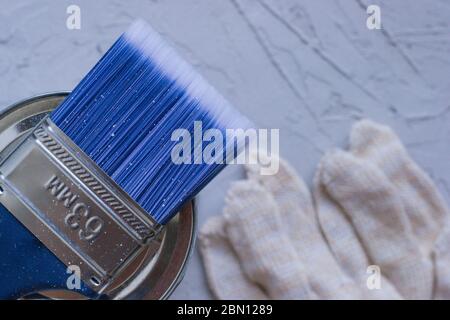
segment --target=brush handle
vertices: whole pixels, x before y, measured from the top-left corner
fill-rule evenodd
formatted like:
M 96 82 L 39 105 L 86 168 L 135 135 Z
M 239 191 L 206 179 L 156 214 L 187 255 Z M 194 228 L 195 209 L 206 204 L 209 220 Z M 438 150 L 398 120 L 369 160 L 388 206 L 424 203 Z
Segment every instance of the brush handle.
M 0 251 L 1 255 L 0 262 L 0 299 L 16 299 L 31 293 L 45 290 L 60 289 L 67 289 L 67 280 L 70 274 L 66 273 L 67 267 L 12 215 L 4 206 L 0 204 Z M 82 283 L 80 289 L 76 291 L 90 298 L 97 298 L 97 294 Z

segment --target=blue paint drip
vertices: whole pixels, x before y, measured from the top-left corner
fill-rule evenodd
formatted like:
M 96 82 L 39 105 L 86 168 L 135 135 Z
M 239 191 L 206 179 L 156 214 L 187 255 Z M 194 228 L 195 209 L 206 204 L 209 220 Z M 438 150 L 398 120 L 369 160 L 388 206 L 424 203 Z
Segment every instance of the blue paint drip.
M 4 206 L 0 204 L 0 251 L 2 254 L 0 261 L 0 299 L 16 299 L 28 294 L 42 290 L 63 289 L 67 289 L 67 280 L 70 275 L 66 273 L 66 266 L 11 214 Z M 98 295 L 88 287 L 82 283 L 81 288 L 76 291 L 87 297 L 94 298 L 98 298 Z
M 122 36 L 115 43 L 66 99 L 51 115 L 53 122 L 69 137 L 108 175 L 144 209 L 160 223 L 164 224 L 176 213 L 184 202 L 191 198 L 225 167 L 224 163 L 176 164 L 171 161 L 171 151 L 178 142 L 170 139 L 175 129 L 185 128 L 193 135 L 195 121 L 202 121 L 203 132 L 211 128 L 219 129 L 225 138 L 225 129 L 246 128 L 250 126 L 249 122 L 235 110 L 191 68 L 163 43 L 160 37 L 149 27 L 142 22 L 137 22 Z M 238 152 L 235 142 L 230 142 L 223 139 L 223 151 Z M 196 148 L 203 148 L 203 142 L 190 144 L 192 155 Z M 214 157 L 225 159 L 223 153 L 218 151 Z

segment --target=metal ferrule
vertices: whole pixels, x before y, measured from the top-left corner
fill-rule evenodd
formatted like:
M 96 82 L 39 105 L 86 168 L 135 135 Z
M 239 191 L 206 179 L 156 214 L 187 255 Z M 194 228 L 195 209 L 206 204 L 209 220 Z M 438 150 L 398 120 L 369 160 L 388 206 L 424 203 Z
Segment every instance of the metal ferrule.
M 136 203 L 57 127 L 47 117 L 13 150 L 0 162 L 0 183 L 3 190 L 2 202 L 13 215 L 24 225 L 67 266 L 78 266 L 81 272 L 80 276 L 82 280 L 97 292 L 102 293 L 115 277 L 144 249 L 154 246 L 154 253 L 158 250 L 159 242 L 153 240 L 162 227 Z

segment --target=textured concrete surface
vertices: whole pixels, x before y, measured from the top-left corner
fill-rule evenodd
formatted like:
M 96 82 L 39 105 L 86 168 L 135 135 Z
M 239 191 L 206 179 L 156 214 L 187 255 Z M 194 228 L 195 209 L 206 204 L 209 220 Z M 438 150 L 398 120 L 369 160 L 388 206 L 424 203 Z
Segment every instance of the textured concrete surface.
M 280 128 L 281 154 L 290 161 L 309 183 L 323 150 L 345 146 L 351 124 L 359 118 L 368 117 L 391 126 L 399 133 L 413 157 L 434 179 L 446 198 L 450 200 L 450 21 L 450 2 L 446 0 L 413 1 L 403 0 L 376 1 L 372 0 L 203 0 L 51 1 L 14 1 L 0 0 L 0 107 L 37 93 L 71 89 L 83 76 L 134 18 L 141 17 L 147 20 L 174 44 L 182 55 L 189 61 L 244 113 L 262 127 Z M 200 227 L 208 216 L 220 213 L 225 187 L 242 173 L 238 167 L 232 167 L 225 171 L 201 193 L 198 199 Z M 174 294 L 173 298 L 210 298 L 198 253 L 194 252 L 184 280 Z M 381 6 L 382 30 L 369 30 L 366 26 L 366 6 L 377 3 Z M 81 30 L 68 30 L 65 25 L 69 3 L 81 6 Z

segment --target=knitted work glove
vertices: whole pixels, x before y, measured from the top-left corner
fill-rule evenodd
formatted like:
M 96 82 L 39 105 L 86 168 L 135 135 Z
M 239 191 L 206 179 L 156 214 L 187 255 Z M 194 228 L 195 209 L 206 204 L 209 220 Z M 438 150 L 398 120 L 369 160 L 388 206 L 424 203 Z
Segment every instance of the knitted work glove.
M 350 150 L 356 156 L 364 160 L 369 161 L 379 168 L 392 185 L 394 193 L 400 197 L 400 201 L 412 231 L 412 236 L 404 237 L 412 240 L 414 244 L 418 246 L 421 258 L 417 260 L 415 264 L 409 267 L 409 271 L 403 274 L 403 278 L 395 276 L 395 272 L 387 270 L 383 273 L 394 283 L 394 279 L 399 291 L 403 292 L 404 296 L 410 298 L 450 298 L 450 274 L 449 270 L 450 262 L 449 209 L 433 182 L 424 171 L 420 169 L 408 155 L 400 140 L 390 128 L 365 120 L 359 122 L 353 127 L 350 138 Z M 398 268 L 408 269 L 406 262 Z M 411 281 L 404 279 L 408 277 Z
M 258 167 L 246 166 L 248 179 L 234 183 L 227 195 L 224 216 L 214 218 L 207 222 L 200 233 L 199 242 L 209 284 L 216 297 L 222 299 L 259 299 L 263 298 L 286 299 L 311 299 L 364 298 L 364 293 L 356 285 L 354 279 L 346 274 L 337 263 L 322 236 L 317 223 L 310 194 L 305 185 L 286 162 L 281 160 L 279 174 L 272 176 L 260 176 Z
M 431 298 L 433 289 L 433 275 L 437 276 L 436 298 L 450 297 L 450 275 L 447 270 L 450 260 L 447 248 L 450 240 L 449 232 L 440 232 L 449 211 L 431 181 L 410 159 L 397 137 L 390 129 L 367 121 L 360 121 L 352 130 L 350 152 L 334 152 L 326 155 L 321 162 L 314 180 L 314 196 L 315 210 L 313 210 L 309 192 L 287 163 L 281 162 L 280 172 L 274 176 L 259 176 L 257 168 L 247 167 L 248 180 L 236 183 L 229 192 L 223 217 L 217 217 L 207 223 L 201 233 L 200 246 L 210 286 L 218 298 L 326 298 L 368 298 L 372 299 Z M 381 288 L 377 290 L 368 290 L 366 268 L 373 263 L 379 267 L 382 275 Z M 438 259 L 434 273 L 432 256 L 433 251 Z M 437 235 L 441 235 L 435 246 Z

